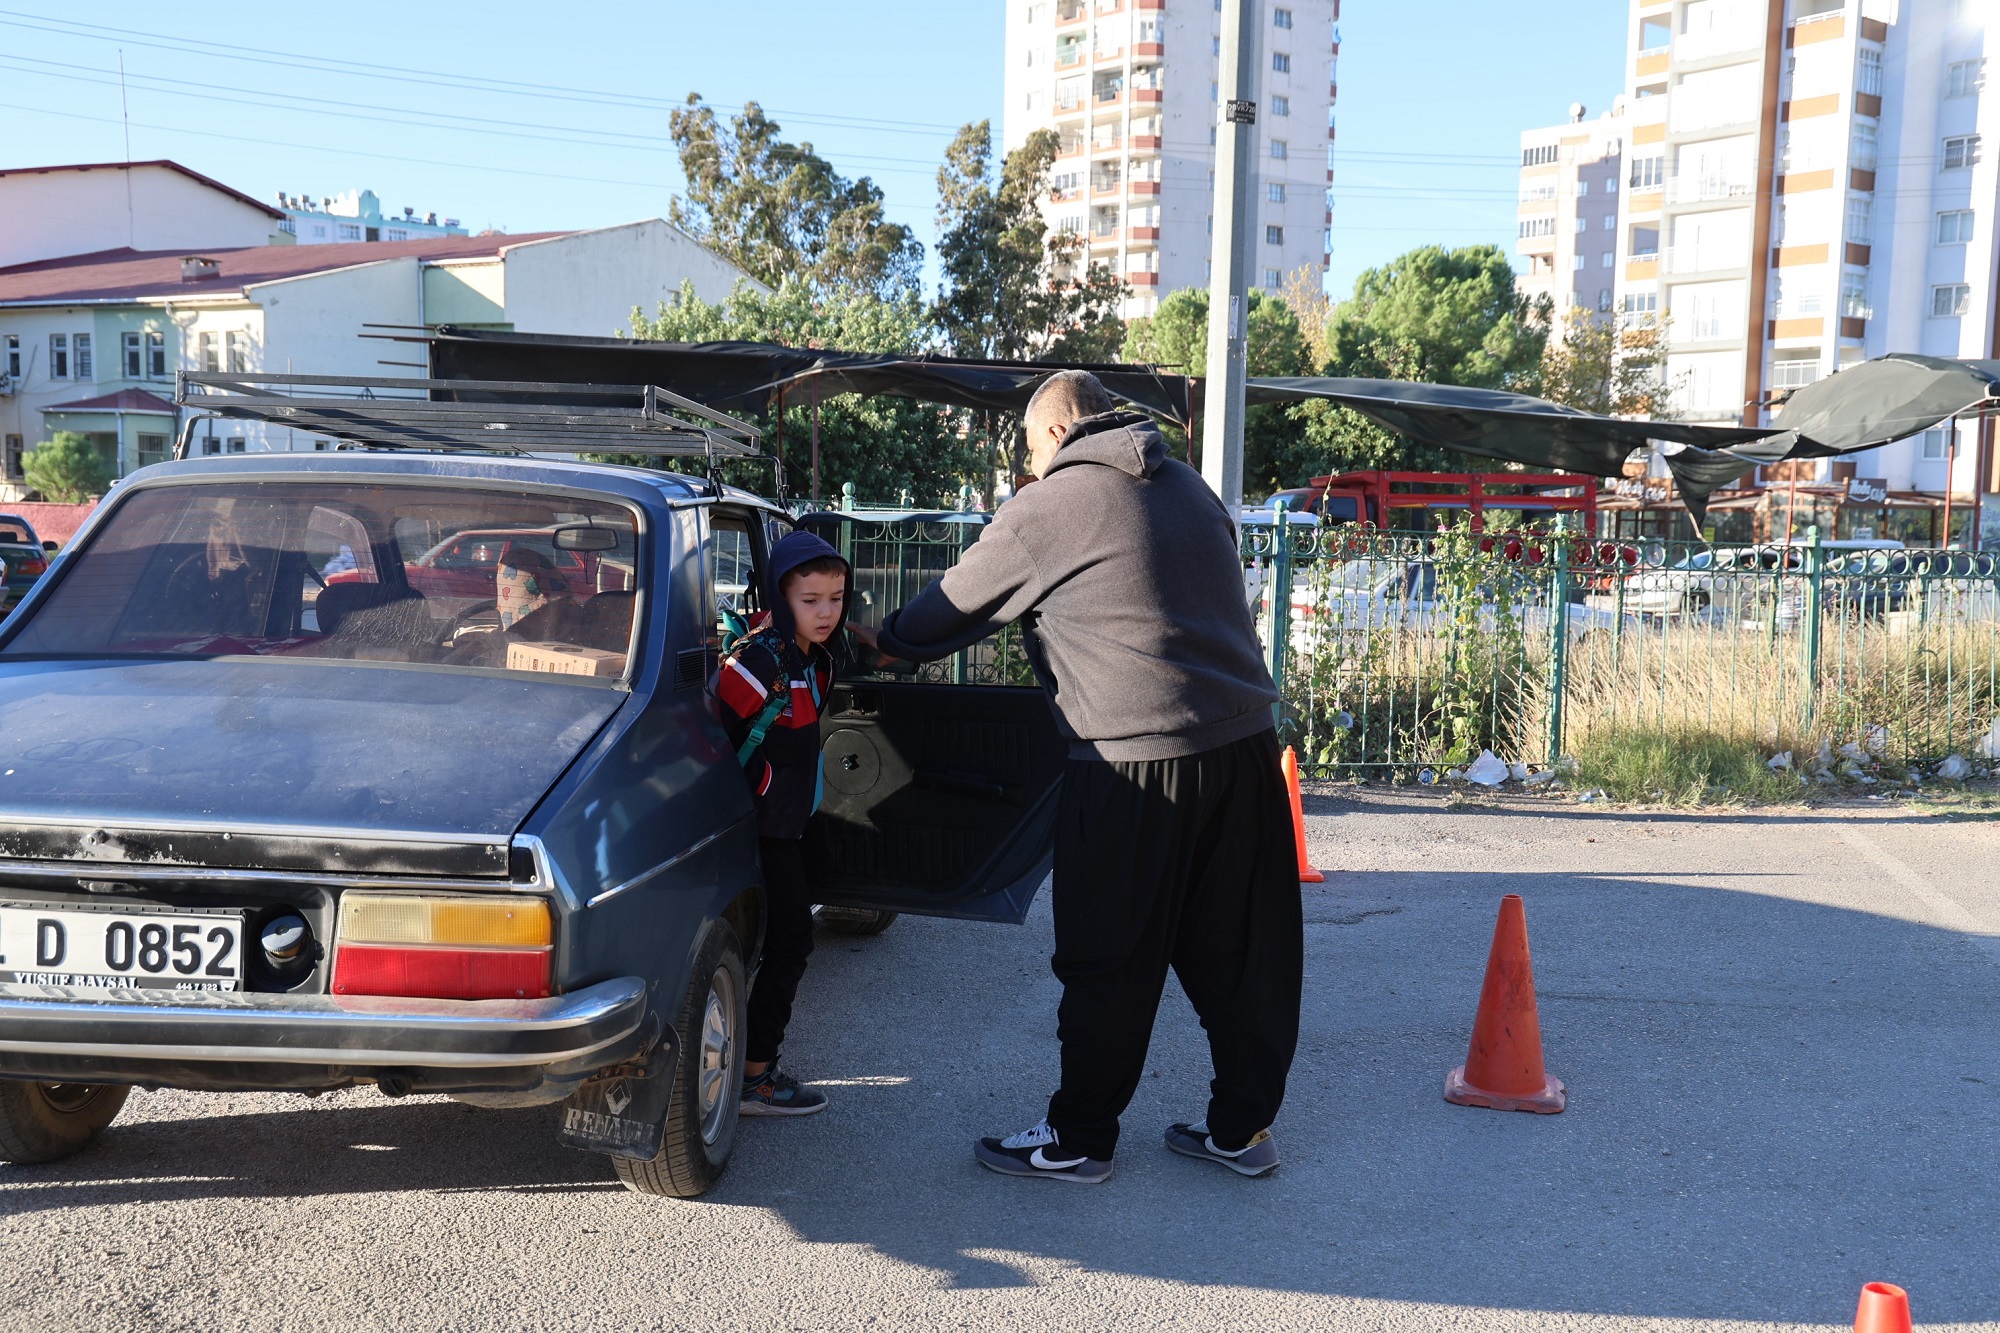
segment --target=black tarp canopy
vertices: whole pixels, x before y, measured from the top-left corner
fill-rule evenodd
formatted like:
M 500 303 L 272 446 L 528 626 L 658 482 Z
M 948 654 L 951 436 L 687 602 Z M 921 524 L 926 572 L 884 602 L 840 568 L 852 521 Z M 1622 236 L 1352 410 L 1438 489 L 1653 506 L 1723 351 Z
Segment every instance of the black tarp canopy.
M 1090 370 L 1120 401 L 1183 425 L 1189 421 L 1189 380 L 1142 365 L 999 361 L 793 348 L 775 344 L 735 341 L 679 343 L 474 330 L 444 324 L 428 340 L 434 378 L 654 384 L 727 412 L 762 411 L 783 391 L 794 405 L 816 391 L 822 398 L 848 393 L 900 397 L 971 409 L 1019 412 L 1044 378 L 1060 369 Z

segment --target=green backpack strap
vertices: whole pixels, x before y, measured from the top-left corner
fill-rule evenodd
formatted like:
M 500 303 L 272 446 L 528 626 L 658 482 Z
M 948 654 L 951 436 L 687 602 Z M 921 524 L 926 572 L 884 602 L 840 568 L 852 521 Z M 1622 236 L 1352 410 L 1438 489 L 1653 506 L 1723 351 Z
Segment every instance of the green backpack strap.
M 785 670 L 781 643 L 774 643 L 768 648 L 779 667 L 779 677 L 767 686 L 769 698 L 753 720 L 745 740 L 736 753 L 740 765 L 746 769 L 752 756 L 761 745 L 772 725 L 789 704 L 791 691 L 789 673 Z M 738 635 L 739 642 L 761 636 L 746 633 Z M 741 626 L 742 621 L 731 613 L 724 614 Z M 725 626 L 725 642 L 728 642 L 728 630 Z

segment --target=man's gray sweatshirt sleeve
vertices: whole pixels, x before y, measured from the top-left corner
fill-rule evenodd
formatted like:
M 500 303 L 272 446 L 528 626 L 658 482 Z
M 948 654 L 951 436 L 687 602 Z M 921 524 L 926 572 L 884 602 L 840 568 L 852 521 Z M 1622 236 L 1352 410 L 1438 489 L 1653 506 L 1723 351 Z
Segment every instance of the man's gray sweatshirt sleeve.
M 996 633 L 1035 606 L 1043 591 L 1037 566 L 1011 526 L 997 518 L 946 574 L 902 608 L 887 615 L 879 630 L 880 650 L 906 660 L 922 662 L 940 659 Z

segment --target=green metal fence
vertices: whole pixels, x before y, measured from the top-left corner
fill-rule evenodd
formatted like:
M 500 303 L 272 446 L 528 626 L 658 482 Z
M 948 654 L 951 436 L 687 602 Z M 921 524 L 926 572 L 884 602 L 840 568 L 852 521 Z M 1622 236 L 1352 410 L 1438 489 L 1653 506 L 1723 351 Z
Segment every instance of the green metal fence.
M 1811 539 L 1801 545 L 1734 548 L 1595 540 L 1569 534 L 1384 534 L 1294 521 L 1245 528 L 1243 555 L 1261 630 L 1286 699 L 1282 723 L 1309 769 L 1322 775 L 1455 766 L 1489 749 L 1504 760 L 1546 766 L 1585 742 L 1646 734 L 1700 733 L 1806 757 L 1855 746 L 1869 758 L 1907 763 L 1961 756 L 1999 758 L 2000 564 L 1988 553 L 1858 549 Z M 1272 634 L 1272 605 L 1285 609 L 1286 634 Z

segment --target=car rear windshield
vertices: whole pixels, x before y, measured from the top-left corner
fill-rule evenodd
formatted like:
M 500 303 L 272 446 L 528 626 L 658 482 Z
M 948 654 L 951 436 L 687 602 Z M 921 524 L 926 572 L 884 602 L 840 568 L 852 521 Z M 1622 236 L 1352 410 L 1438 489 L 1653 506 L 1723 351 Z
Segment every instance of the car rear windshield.
M 143 490 L 120 502 L 0 656 L 269 656 L 549 673 L 618 680 L 627 674 L 639 587 L 635 511 L 619 504 L 567 495 L 444 485 L 372 485 L 319 481 L 299 483 L 210 483 Z

